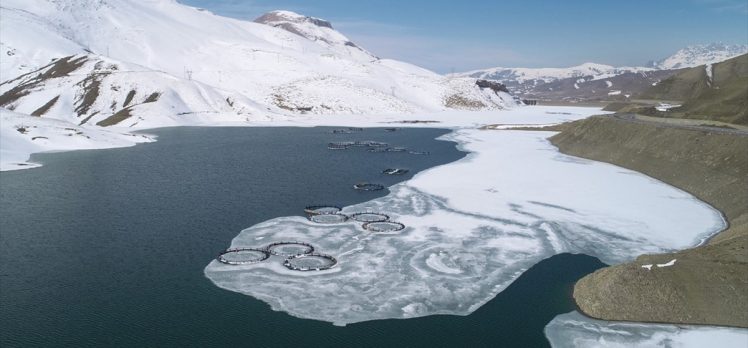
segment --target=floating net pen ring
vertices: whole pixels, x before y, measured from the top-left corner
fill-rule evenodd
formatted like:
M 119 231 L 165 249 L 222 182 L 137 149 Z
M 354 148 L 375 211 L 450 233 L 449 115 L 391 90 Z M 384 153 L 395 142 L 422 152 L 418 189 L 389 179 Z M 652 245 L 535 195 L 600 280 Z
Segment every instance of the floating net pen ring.
M 362 183 L 358 183 L 353 185 L 353 188 L 357 190 L 364 191 L 374 191 L 383 190 L 384 186 L 380 184 L 368 183 L 364 182 Z
M 405 228 L 405 225 L 401 223 L 392 221 L 383 221 L 379 222 L 370 222 L 364 223 L 362 227 L 368 231 L 377 232 L 390 232 L 399 231 Z
M 337 261 L 332 255 L 313 253 L 302 255 L 292 256 L 286 259 L 283 264 L 287 268 L 296 271 L 318 271 L 330 269 L 337 265 Z
M 266 251 L 270 254 L 280 256 L 292 257 L 294 256 L 310 254 L 314 252 L 314 246 L 308 243 L 295 241 L 283 241 L 279 242 L 275 242 L 270 244 L 266 247 Z M 297 249 L 294 251 L 292 250 Z
M 389 168 L 382 171 L 383 174 L 392 175 L 402 175 L 408 173 L 409 171 L 408 169 L 394 168 Z
M 352 220 L 365 223 L 374 222 L 381 222 L 388 221 L 390 217 L 386 214 L 371 212 L 361 212 L 359 213 L 354 213 L 349 216 Z
M 339 213 L 328 213 L 324 214 L 314 214 L 309 216 L 309 220 L 316 223 L 323 224 L 331 224 L 342 223 L 348 220 L 349 218 L 347 215 Z
M 261 262 L 270 257 L 270 252 L 264 249 L 252 248 L 230 248 L 220 253 L 217 259 L 222 263 L 232 265 L 243 265 Z
M 309 215 L 329 214 L 333 214 L 338 213 L 342 210 L 342 208 L 334 205 L 313 205 L 305 207 L 304 212 Z

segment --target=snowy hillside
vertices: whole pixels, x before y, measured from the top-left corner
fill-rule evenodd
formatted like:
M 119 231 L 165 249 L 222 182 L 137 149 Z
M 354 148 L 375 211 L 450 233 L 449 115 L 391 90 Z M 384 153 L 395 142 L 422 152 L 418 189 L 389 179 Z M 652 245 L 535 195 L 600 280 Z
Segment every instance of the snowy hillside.
M 83 149 L 93 149 L 132 146 L 138 143 L 153 142 L 152 138 L 146 135 L 122 133 L 99 127 L 80 127 L 68 122 L 51 118 L 37 117 L 32 117 L 0 108 L 0 167 L 0 171 L 13 170 L 36 167 L 40 164 L 28 162 L 29 154 L 38 152 Z
M 402 113 L 442 110 L 448 108 L 501 108 L 514 104 L 509 96 L 478 88 L 474 79 L 450 78 L 404 63 L 380 59 L 354 44 L 325 21 L 285 11 L 271 12 L 259 18 L 257 23 L 221 17 L 204 10 L 182 5 L 172 0 L 3 0 L 1 10 L 0 41 L 5 57 L 1 62 L 0 106 L 22 113 L 36 113 L 76 124 L 141 128 L 158 126 L 233 121 L 249 121 L 303 113 Z
M 671 56 L 653 64 L 653 66 L 659 69 L 676 69 L 692 67 L 720 62 L 743 54 L 748 53 L 748 45 L 732 45 L 716 43 L 705 45 L 694 45 L 681 49 Z

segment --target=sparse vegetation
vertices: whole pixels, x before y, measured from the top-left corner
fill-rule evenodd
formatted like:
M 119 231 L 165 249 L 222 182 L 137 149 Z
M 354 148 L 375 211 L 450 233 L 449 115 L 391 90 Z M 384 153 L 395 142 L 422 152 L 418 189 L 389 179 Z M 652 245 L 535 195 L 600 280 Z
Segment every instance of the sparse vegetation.
M 159 97 L 160 99 L 161 93 L 159 92 L 154 92 L 148 96 L 144 101 L 143 103 L 152 103 L 158 101 Z
M 58 100 L 60 96 L 58 95 L 50 100 L 42 106 L 36 110 L 31 113 L 32 116 L 42 116 L 48 112 L 56 103 Z
M 45 66 L 32 72 L 22 75 L 14 79 L 3 82 L 1 85 L 7 84 L 21 80 L 23 82 L 0 95 L 0 106 L 10 108 L 10 104 L 23 97 L 29 94 L 31 90 L 47 80 L 60 77 L 67 76 L 72 72 L 77 70 L 89 59 L 85 56 L 74 58 L 74 56 L 67 56 L 69 57 L 60 58 Z
M 127 95 L 123 103 L 122 107 L 124 108 L 128 106 L 132 101 L 134 97 L 136 94 L 136 90 L 130 90 Z
M 98 97 L 100 93 L 101 78 L 109 73 L 91 73 L 82 81 L 76 85 L 79 86 L 83 89 L 83 94 L 79 96 L 76 101 L 77 106 L 75 110 L 78 115 L 81 116 L 87 114 L 91 107 Z
M 444 105 L 450 108 L 461 109 L 466 109 L 473 110 L 485 108 L 486 106 L 482 101 L 469 99 L 461 95 L 457 94 L 454 94 L 447 97 L 444 102 Z
M 120 110 L 116 113 L 109 117 L 103 120 L 96 123 L 97 126 L 105 127 L 115 125 L 131 117 L 132 116 L 131 111 L 131 107 L 127 107 Z
M 296 107 L 288 104 L 287 105 L 286 100 L 282 95 L 278 94 L 273 94 L 273 100 L 275 105 L 282 109 L 293 111 L 297 108 Z

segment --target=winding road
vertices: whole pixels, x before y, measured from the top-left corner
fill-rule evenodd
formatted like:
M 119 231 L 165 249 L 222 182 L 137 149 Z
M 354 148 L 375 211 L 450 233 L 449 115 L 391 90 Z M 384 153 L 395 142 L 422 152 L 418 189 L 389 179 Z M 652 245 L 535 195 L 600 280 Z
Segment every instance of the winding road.
M 604 116 L 596 116 L 599 117 L 611 117 L 621 121 L 641 124 L 652 125 L 658 127 L 683 129 L 730 135 L 744 136 L 748 136 L 748 130 L 706 125 L 682 124 L 677 123 L 679 119 L 672 119 L 664 118 L 660 121 L 655 120 L 651 117 L 644 119 L 639 115 L 632 113 L 617 113 Z

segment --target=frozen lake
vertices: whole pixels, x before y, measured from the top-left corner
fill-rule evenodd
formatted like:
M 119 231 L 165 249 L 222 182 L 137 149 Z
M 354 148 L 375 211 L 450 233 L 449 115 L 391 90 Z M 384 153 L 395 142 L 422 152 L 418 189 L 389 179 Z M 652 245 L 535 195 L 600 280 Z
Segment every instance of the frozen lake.
M 369 130 L 359 134 L 331 135 L 332 128 L 176 128 L 157 130 L 158 142 L 128 148 L 35 155 L 33 160 L 43 163 L 42 168 L 0 173 L 0 286 L 0 347 L 169 346 L 353 346 L 357 347 L 418 345 L 489 346 L 500 341 L 535 347 L 547 344 L 542 328 L 555 316 L 575 309 L 568 296 L 571 284 L 580 277 L 602 266 L 600 262 L 584 255 L 559 255 L 533 267 L 502 293 L 469 316 L 432 316 L 406 320 L 369 321 L 341 327 L 314 320 L 301 319 L 274 310 L 258 299 L 218 288 L 204 276 L 204 268 L 244 228 L 282 216 L 300 216 L 305 205 L 327 203 L 349 206 L 387 195 L 387 191 L 361 193 L 350 188 L 360 180 L 377 181 L 390 187 L 427 168 L 459 160 L 465 155 L 455 149 L 455 143 L 433 140 L 447 131 L 435 129 Z M 331 140 L 376 140 L 431 153 L 427 157 L 400 153 L 369 153 L 362 149 L 331 154 L 326 145 Z M 426 257 L 426 262 L 446 270 L 456 267 L 447 260 Z M 395 167 L 409 168 L 410 173 L 400 176 L 382 175 L 381 170 Z
M 313 244 L 320 250 L 338 258 L 337 268 L 318 272 L 298 272 L 287 269 L 277 260 L 237 267 L 213 262 L 205 268 L 206 275 L 220 287 L 253 296 L 269 303 L 274 308 L 299 317 L 327 321 L 340 325 L 376 319 L 407 318 L 438 314 L 468 315 L 502 291 L 526 270 L 545 258 L 562 253 L 588 254 L 610 264 L 628 261 L 643 253 L 655 253 L 690 247 L 723 228 L 725 224 L 719 212 L 685 192 L 638 173 L 615 166 L 560 154 L 546 139 L 548 132 L 470 130 L 462 129 L 444 136 L 471 154 L 459 161 L 424 171 L 409 181 L 392 186 L 389 195 L 343 209 L 344 213 L 371 211 L 385 214 L 405 225 L 405 229 L 393 232 L 373 232 L 364 229 L 355 221 L 332 225 L 315 224 L 301 217 L 281 217 L 249 227 L 232 240 L 231 247 L 259 247 L 278 240 L 297 240 Z

